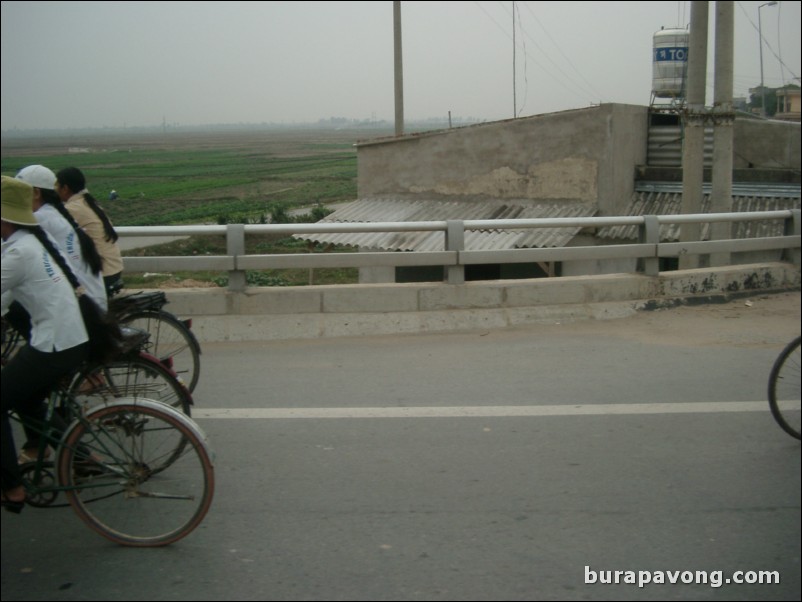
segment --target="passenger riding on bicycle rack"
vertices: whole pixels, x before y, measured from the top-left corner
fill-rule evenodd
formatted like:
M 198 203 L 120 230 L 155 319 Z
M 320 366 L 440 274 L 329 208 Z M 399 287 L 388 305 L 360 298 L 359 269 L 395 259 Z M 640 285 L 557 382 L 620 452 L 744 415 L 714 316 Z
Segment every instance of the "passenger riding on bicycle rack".
M 56 175 L 55 191 L 77 223 L 92 238 L 103 261 L 102 272 L 109 298 L 122 289 L 122 278 L 123 262 L 120 248 L 117 243 L 118 235 L 107 215 L 87 189 L 85 176 L 78 168 L 69 167 L 59 171 Z
M 108 311 L 108 300 L 102 274 L 103 261 L 92 238 L 78 225 L 55 191 L 56 175 L 47 167 L 40 165 L 30 165 L 17 172 L 16 178 L 29 184 L 34 188 L 33 210 L 38 223 L 54 240 L 59 248 L 70 261 L 70 266 L 87 293 L 104 311 Z
M 32 211 L 34 192 L 31 186 L 17 179 L 2 176 L 0 232 L 2 236 L 2 310 L 3 314 L 13 300 L 18 301 L 31 317 L 30 343 L 21 348 L 2 370 L 2 450 L 2 505 L 10 511 L 21 512 L 25 498 L 9 417 L 11 411 L 42 422 L 44 409 L 43 400 L 60 379 L 88 360 L 103 360 L 119 346 L 120 330 L 85 292 L 65 259 L 39 225 Z

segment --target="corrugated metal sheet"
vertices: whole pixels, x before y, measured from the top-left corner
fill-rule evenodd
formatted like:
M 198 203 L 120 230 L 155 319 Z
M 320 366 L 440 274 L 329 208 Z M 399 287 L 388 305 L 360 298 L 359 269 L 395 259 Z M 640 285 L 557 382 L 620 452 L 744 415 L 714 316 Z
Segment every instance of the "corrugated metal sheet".
M 573 203 L 522 201 L 472 201 L 416 200 L 393 198 L 363 198 L 353 202 L 323 219 L 321 223 L 415 222 L 420 221 L 511 219 L 523 219 L 569 217 L 592 217 L 598 211 L 595 205 Z M 378 233 L 333 233 L 299 234 L 296 238 L 327 244 L 347 245 L 364 249 L 390 251 L 440 251 L 445 249 L 445 235 L 441 232 L 404 232 Z M 465 250 L 498 250 L 502 249 L 560 247 L 567 245 L 581 227 L 537 229 L 465 231 Z
M 651 166 L 674 167 L 682 167 L 682 148 L 683 130 L 681 125 L 651 125 L 648 130 L 647 163 Z M 714 129 L 707 126 L 704 130 L 704 166 L 709 168 L 712 164 Z
M 682 213 L 682 194 L 671 190 L 670 185 L 667 190 L 643 191 L 636 191 L 633 195 L 627 214 L 631 216 L 654 215 L 678 215 Z M 796 198 L 787 194 L 780 196 L 752 195 L 748 196 L 733 196 L 732 212 L 747 212 L 798 209 L 801 203 L 798 184 Z M 751 238 L 769 236 L 779 236 L 783 234 L 783 223 L 776 221 L 737 222 L 732 224 L 732 238 Z M 612 226 L 599 229 L 597 233 L 598 238 L 622 240 L 638 240 L 638 226 Z M 680 241 L 680 225 L 676 224 L 660 225 L 660 240 L 664 242 Z M 701 214 L 710 212 L 711 196 L 708 188 L 702 199 Z M 710 224 L 703 224 L 701 236 L 704 241 L 709 238 Z
M 732 187 L 732 193 L 734 197 L 759 197 L 768 198 L 775 197 L 795 199 L 799 199 L 802 193 L 801 184 L 783 183 L 739 182 L 733 182 Z M 635 181 L 635 192 L 674 193 L 681 193 L 683 188 L 682 182 L 646 181 Z M 703 194 L 710 194 L 712 190 L 712 184 L 706 181 L 703 185 Z

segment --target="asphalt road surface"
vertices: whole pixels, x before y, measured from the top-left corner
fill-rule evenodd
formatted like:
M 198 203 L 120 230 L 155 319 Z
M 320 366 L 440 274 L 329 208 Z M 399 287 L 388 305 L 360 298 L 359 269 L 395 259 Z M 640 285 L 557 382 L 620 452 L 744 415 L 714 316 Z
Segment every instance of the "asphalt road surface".
M 800 294 L 794 293 L 645 313 L 624 319 L 447 334 L 204 345 L 194 415 L 216 449 L 216 496 L 210 512 L 198 530 L 171 547 L 146 551 L 113 546 L 86 528 L 70 509 L 27 509 L 19 516 L 2 513 L 2 599 L 11 600 L 800 600 L 800 444 L 774 424 L 766 403 L 767 378 L 776 355 L 800 330 Z

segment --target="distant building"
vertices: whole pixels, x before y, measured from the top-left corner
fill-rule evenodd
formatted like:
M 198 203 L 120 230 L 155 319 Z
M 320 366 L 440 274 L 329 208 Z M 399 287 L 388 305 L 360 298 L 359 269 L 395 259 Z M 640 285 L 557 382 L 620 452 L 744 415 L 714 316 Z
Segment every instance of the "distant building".
M 737 111 L 745 112 L 749 112 L 749 99 L 746 97 L 733 97 L 733 108 Z
M 799 87 L 793 86 L 787 86 L 776 90 L 777 106 L 777 110 L 774 116 L 775 119 L 800 122 L 800 110 L 801 106 L 800 91 Z

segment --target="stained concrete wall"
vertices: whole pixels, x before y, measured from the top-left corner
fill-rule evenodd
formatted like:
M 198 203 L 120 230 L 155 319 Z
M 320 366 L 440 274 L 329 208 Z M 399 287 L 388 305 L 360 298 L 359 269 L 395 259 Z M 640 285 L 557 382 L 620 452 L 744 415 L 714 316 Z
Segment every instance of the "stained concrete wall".
M 779 121 L 746 119 L 737 119 L 735 123 L 733 168 L 739 169 L 777 169 L 796 170 L 797 178 L 802 166 L 802 129 L 799 123 L 792 123 Z
M 358 143 L 358 193 L 360 197 L 391 195 L 409 198 L 522 199 L 597 203 L 602 215 L 619 215 L 625 211 L 634 187 L 634 166 L 646 162 L 648 111 L 646 107 L 615 104 L 606 104 L 594 107 L 472 126 L 450 130 Z
M 726 296 L 800 290 L 800 271 L 790 262 L 668 272 L 652 277 L 641 274 L 622 274 L 535 279 L 470 282 L 462 285 L 431 283 L 249 288 L 242 294 L 221 289 L 175 289 L 168 291 L 168 310 L 183 318 L 193 317 L 193 329 L 200 342 L 290 339 L 381 334 L 401 334 L 511 327 L 546 322 L 594 318 L 599 319 L 625 317 L 643 308 L 719 298 Z
M 358 195 L 362 197 L 390 195 L 411 198 L 523 199 L 596 203 L 602 216 L 625 214 L 634 186 L 636 168 L 646 165 L 649 121 L 648 107 L 616 104 L 605 104 L 595 107 L 477 125 L 456 129 L 358 143 Z M 802 141 L 799 123 L 738 118 L 734 126 L 734 168 L 744 175 L 744 169 L 764 172 L 760 175 L 771 182 L 779 176 L 770 170 L 790 170 L 798 175 L 802 167 Z

